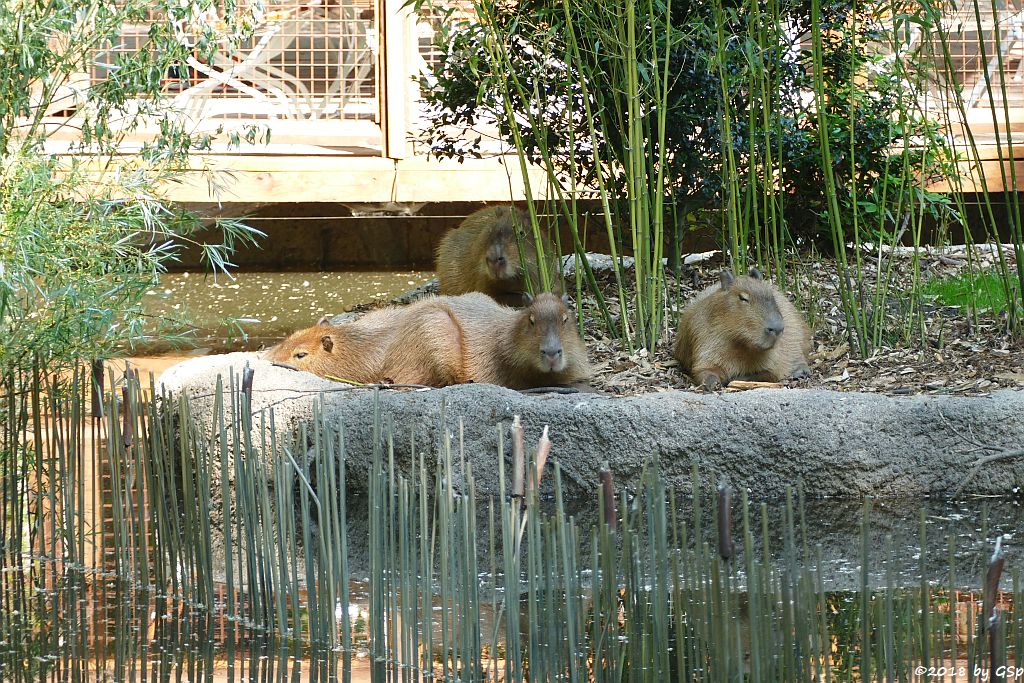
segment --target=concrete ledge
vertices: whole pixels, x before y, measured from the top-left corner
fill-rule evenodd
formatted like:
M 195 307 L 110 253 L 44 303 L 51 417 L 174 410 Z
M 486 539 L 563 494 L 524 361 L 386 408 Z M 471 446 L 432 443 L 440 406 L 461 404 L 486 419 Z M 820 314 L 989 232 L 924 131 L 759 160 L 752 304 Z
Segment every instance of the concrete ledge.
M 948 496 L 964 483 L 962 494 L 1008 495 L 1024 488 L 1024 456 L 989 461 L 968 477 L 979 457 L 1024 447 L 1024 392 L 1000 391 L 983 398 L 919 396 L 897 397 L 813 390 L 769 389 L 723 394 L 672 392 L 621 398 L 592 395 L 530 395 L 490 385 L 467 385 L 417 392 L 355 390 L 311 375 L 276 367 L 248 352 L 195 358 L 166 370 L 159 382 L 168 393 L 193 396 L 193 412 L 208 431 L 217 376 L 239 375 L 246 361 L 255 369 L 252 406 L 255 413 L 272 408 L 276 428 L 290 433 L 313 418 L 314 406 L 322 400 L 325 420 L 345 428 L 349 482 L 363 481 L 371 457 L 375 406 L 395 430 L 396 462 L 408 467 L 411 457 L 408 434 L 415 429 L 417 447 L 430 460 L 437 457 L 443 443 L 441 414 L 453 444 L 457 444 L 462 420 L 466 461 L 471 464 L 480 495 L 498 491 L 497 436 L 500 424 L 507 430 L 514 414 L 521 415 L 529 442 L 535 443 L 544 425 L 550 425 L 553 459 L 559 460 L 568 495 L 592 495 L 602 463 L 608 462 L 620 485 L 636 482 L 645 463 L 656 455 L 670 484 L 687 490 L 694 462 L 706 483 L 725 477 L 732 485 L 748 489 L 754 499 L 782 495 L 787 487 L 802 479 L 808 496 L 846 498 L 863 496 Z M 510 456 L 506 438 L 505 462 L 510 473 Z

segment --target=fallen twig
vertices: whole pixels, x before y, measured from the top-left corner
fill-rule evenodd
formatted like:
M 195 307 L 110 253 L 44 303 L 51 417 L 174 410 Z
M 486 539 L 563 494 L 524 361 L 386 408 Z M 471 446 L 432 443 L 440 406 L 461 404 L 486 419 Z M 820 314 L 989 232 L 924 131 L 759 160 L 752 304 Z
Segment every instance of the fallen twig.
M 962 490 L 979 471 L 983 466 L 992 462 L 1020 457 L 1024 457 L 1024 449 L 1016 449 L 1002 451 L 978 458 L 973 464 L 958 487 L 953 492 L 954 497 L 958 495 Z M 994 448 L 985 447 L 990 450 L 994 450 Z

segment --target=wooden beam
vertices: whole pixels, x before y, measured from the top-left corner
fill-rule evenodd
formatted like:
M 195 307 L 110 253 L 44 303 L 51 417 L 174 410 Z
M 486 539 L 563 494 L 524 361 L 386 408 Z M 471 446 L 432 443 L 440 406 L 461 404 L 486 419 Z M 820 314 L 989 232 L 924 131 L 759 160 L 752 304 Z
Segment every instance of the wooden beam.
M 194 158 L 192 170 L 185 173 L 181 182 L 166 186 L 165 196 L 172 201 L 193 203 L 220 202 L 455 202 L 478 201 L 499 202 L 525 199 L 525 190 L 515 159 L 501 157 L 467 160 L 463 163 L 433 160 L 418 156 L 400 160 L 368 156 L 209 155 Z M 530 180 L 537 199 L 542 198 L 544 175 L 540 169 L 535 169 Z
M 978 165 L 968 161 L 961 161 L 958 165 L 962 181 L 961 187 L 957 187 L 944 180 L 927 186 L 929 191 L 943 193 L 961 190 L 968 193 L 981 192 L 984 186 L 991 192 L 1001 192 L 1011 189 L 1012 170 L 1016 178 L 1016 190 L 1024 190 L 1024 159 L 1006 160 L 991 159 L 987 160 L 980 161 L 980 172 Z M 1007 181 L 1004 185 L 1003 178 L 1004 173 Z
M 442 201 L 519 201 L 527 197 L 517 158 L 510 155 L 462 162 L 434 160 L 418 156 L 398 162 L 396 169 L 396 202 Z M 542 199 L 545 186 L 545 176 L 541 168 L 532 168 L 530 183 L 535 199 Z
M 404 159 L 407 155 L 408 122 L 410 107 L 409 89 L 412 82 L 408 49 L 415 34 L 412 22 L 412 11 L 403 0 L 382 0 L 383 12 L 377 16 L 382 29 L 382 45 L 387 47 L 381 51 L 384 77 L 382 82 L 380 104 L 383 115 L 384 155 L 393 159 Z

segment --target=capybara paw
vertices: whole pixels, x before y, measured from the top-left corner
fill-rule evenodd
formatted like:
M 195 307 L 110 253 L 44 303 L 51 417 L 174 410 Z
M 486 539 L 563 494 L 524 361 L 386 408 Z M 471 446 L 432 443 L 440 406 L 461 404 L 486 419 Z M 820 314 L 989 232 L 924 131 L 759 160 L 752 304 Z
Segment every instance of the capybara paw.
M 722 380 L 717 374 L 709 373 L 704 375 L 702 382 L 702 385 L 705 390 L 712 391 L 716 391 L 722 388 L 723 384 Z
M 791 372 L 789 376 L 790 379 L 803 379 L 807 378 L 811 376 L 811 371 L 807 365 L 800 365 Z

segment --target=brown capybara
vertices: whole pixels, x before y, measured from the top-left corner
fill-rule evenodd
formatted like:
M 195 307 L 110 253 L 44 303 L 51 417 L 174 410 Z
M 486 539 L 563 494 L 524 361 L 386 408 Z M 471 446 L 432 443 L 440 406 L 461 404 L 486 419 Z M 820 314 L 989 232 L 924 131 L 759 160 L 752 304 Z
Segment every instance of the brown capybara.
M 541 282 L 536 248 L 528 214 L 523 210 L 510 206 L 495 206 L 481 209 L 467 216 L 458 227 L 444 235 L 437 249 L 436 267 L 439 283 L 439 292 L 443 295 L 458 295 L 471 292 L 483 292 L 500 303 L 512 306 L 523 306 L 527 300 L 523 296 L 527 289 L 525 279 L 528 275 L 535 291 L 541 289 Z M 560 284 L 556 276 L 555 253 L 551 244 L 544 238 L 543 247 L 545 254 L 544 265 L 549 277 L 552 291 L 560 291 Z
M 752 268 L 746 276 L 735 277 L 731 271 L 723 270 L 718 283 L 700 293 L 682 312 L 673 355 L 696 382 L 711 390 L 727 385 L 731 380 L 778 381 L 785 378 L 809 377 L 808 356 L 811 348 L 810 331 L 801 314 L 781 292 L 765 281 L 758 269 Z
M 503 306 L 480 292 L 454 297 L 445 296 L 426 298 L 405 307 L 394 307 L 375 311 L 355 321 L 338 326 L 320 325 L 296 332 L 266 353 L 267 359 L 288 364 L 319 375 L 363 383 L 390 382 L 439 386 L 471 381 L 497 384 L 513 388 L 527 388 L 579 382 L 588 378 L 590 373 L 584 346 L 575 325 L 575 319 L 564 300 L 551 293 L 540 294 L 527 308 L 519 310 Z
M 287 364 L 321 376 L 361 383 L 389 383 L 445 386 L 463 381 L 463 343 L 461 330 L 451 311 L 434 299 L 427 299 L 405 307 L 393 307 L 373 311 L 354 321 L 336 326 L 323 323 L 298 331 L 267 351 L 266 359 Z
M 575 317 L 567 305 L 567 298 L 551 293 L 542 293 L 529 300 L 527 307 L 519 310 L 500 305 L 485 294 L 472 293 L 456 297 L 439 297 L 454 313 L 462 329 L 465 341 L 465 375 L 468 380 L 495 384 L 518 389 L 583 382 L 591 376 L 585 347 L 577 329 Z

